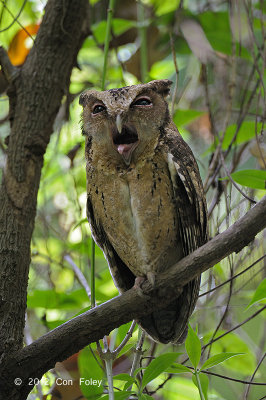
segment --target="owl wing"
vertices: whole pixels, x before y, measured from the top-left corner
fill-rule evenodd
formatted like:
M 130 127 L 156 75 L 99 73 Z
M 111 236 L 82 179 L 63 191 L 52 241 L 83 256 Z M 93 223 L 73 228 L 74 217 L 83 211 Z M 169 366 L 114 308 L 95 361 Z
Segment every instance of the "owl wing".
M 178 226 L 184 257 L 202 245 L 208 240 L 207 219 L 207 210 L 203 187 L 197 163 L 190 148 L 182 138 L 173 123 L 169 127 L 165 129 L 164 143 L 167 154 L 168 166 L 173 187 L 174 197 L 176 205 L 176 211 L 178 218 Z M 179 299 L 180 302 L 184 301 L 184 305 L 183 309 L 187 311 L 187 320 L 194 309 L 198 296 L 200 281 L 200 277 L 190 282 L 184 288 L 183 293 Z
M 173 192 L 173 201 L 175 205 L 177 220 L 177 233 L 183 252 L 183 256 L 188 255 L 207 241 L 207 213 L 204 194 L 201 180 L 197 164 L 192 152 L 188 145 L 184 142 L 173 123 L 172 123 L 162 131 L 162 136 L 156 151 L 163 152 L 167 165 L 169 175 L 171 179 Z M 188 320 L 194 309 L 198 296 L 200 281 L 200 276 L 190 282 L 182 288 L 182 293 L 169 304 L 165 308 L 156 310 L 151 314 L 146 316 L 138 321 L 142 327 L 153 339 L 165 343 L 182 343 L 186 337 Z
M 89 196 L 87 198 L 87 215 L 90 225 L 92 233 L 93 238 L 96 243 L 102 250 L 108 263 L 109 268 L 115 284 L 119 291 L 122 292 L 127 290 L 131 288 L 134 284 L 135 280 L 135 276 L 117 254 L 107 236 L 104 229 L 99 220 L 96 220 L 94 215 L 93 206 Z
M 167 154 L 169 172 L 171 177 L 176 205 L 176 210 L 180 223 L 179 227 L 183 250 L 185 256 L 192 252 L 206 242 L 208 238 L 207 227 L 207 210 L 203 187 L 197 163 L 190 148 L 182 138 L 173 123 L 172 123 L 170 127 L 166 129 L 165 142 L 165 150 Z

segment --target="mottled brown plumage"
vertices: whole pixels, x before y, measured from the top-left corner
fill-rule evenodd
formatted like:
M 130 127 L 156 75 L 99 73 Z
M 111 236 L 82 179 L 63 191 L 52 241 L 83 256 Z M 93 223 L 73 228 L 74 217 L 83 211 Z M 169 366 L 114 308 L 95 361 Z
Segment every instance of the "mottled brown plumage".
M 146 278 L 153 283 L 160 278 L 160 273 L 207 241 L 207 218 L 205 200 L 197 164 L 189 147 L 182 138 L 170 118 L 167 104 L 165 98 L 169 91 L 171 80 L 159 80 L 143 84 L 100 92 L 89 90 L 81 95 L 80 102 L 83 106 L 83 132 L 86 137 L 87 181 L 87 213 L 94 239 L 104 252 L 116 285 L 121 292 L 133 287 L 136 277 Z M 198 295 L 200 279 L 195 279 L 183 288 L 182 293 L 168 306 L 149 315 L 139 321 L 140 325 L 155 341 L 179 343 L 185 338 L 188 319 L 194 309 Z

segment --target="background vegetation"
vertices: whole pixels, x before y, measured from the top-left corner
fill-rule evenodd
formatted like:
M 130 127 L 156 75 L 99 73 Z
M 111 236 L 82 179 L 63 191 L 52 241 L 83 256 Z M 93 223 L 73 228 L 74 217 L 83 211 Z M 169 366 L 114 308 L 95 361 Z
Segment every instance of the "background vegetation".
M 28 304 L 25 338 L 26 344 L 90 307 L 92 249 L 90 231 L 85 215 L 86 187 L 84 141 L 81 135 L 79 95 L 83 90 L 92 87 L 102 90 L 104 54 L 108 55 L 105 88 L 121 87 L 149 80 L 167 78 L 173 80 L 173 90 L 169 101 L 174 120 L 182 135 L 192 148 L 199 165 L 206 192 L 210 219 L 210 237 L 224 230 L 240 217 L 265 194 L 265 160 L 266 148 L 263 138 L 265 111 L 265 29 L 262 0 L 225 1 L 217 0 L 146 0 L 140 3 L 132 0 L 116 0 L 111 27 L 109 52 L 104 52 L 109 5 L 107 1 L 90 0 L 90 32 L 78 55 L 78 64 L 73 70 L 69 89 L 66 93 L 54 125 L 54 132 L 46 152 L 38 198 L 38 207 L 33 238 L 28 291 Z M 213 372 L 222 376 L 209 375 L 208 399 L 262 399 L 265 394 L 265 386 L 244 384 L 226 378 L 249 382 L 265 382 L 264 353 L 266 327 L 261 305 L 265 296 L 265 263 L 262 233 L 250 245 L 239 253 L 232 255 L 203 274 L 200 298 L 190 323 L 200 339 L 202 347 L 202 364 L 208 357 L 222 353 L 244 353 L 216 366 Z M 146 367 L 157 357 L 161 356 L 157 376 L 145 372 L 140 389 L 133 383 L 133 390 L 142 398 L 193 400 L 206 397 L 206 378 L 202 378 L 203 395 L 199 393 L 188 371 L 174 370 L 173 361 L 195 367 L 189 348 L 200 350 L 197 343 L 178 346 L 156 344 L 148 338 L 143 338 L 136 326 L 131 338 L 113 361 L 113 376 L 130 372 L 133 362 L 139 354 L 141 366 Z M 58 363 L 33 390 L 28 399 L 56 399 L 58 391 L 63 399 L 94 398 L 106 388 L 106 361 L 102 361 L 95 344 L 86 348 L 63 363 Z M 11 61 L 18 66 L 22 65 L 32 45 L 44 12 L 45 1 L 0 0 L 1 43 L 8 51 Z M 96 274 L 96 301 L 99 305 L 118 294 L 109 273 L 106 261 L 100 249 L 96 248 L 95 256 Z M 0 116 L 0 167 L 5 168 L 6 138 L 9 134 L 8 103 L 4 82 L 0 74 L 0 88 L 2 92 Z M 115 330 L 104 341 L 102 347 L 113 349 L 121 344 L 130 326 L 126 324 Z M 113 381 L 117 398 L 126 398 L 125 394 L 117 392 L 132 383 L 126 374 Z M 103 379 L 103 387 L 78 385 L 79 376 L 89 379 Z M 75 385 L 58 386 L 55 382 L 57 376 L 75 380 Z M 154 363 L 150 371 L 157 370 Z M 191 356 L 188 362 L 186 351 Z M 253 298 L 255 302 L 247 308 Z

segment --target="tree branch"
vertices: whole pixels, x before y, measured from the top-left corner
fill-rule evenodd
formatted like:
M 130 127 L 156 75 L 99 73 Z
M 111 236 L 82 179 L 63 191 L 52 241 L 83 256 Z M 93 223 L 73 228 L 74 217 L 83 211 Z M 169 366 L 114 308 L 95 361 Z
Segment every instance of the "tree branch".
M 18 68 L 14 66 L 13 65 L 9 59 L 7 51 L 1 46 L 0 47 L 0 64 L 4 73 L 4 75 L 9 84 L 14 79 L 18 72 Z
M 225 231 L 174 265 L 165 273 L 160 275 L 156 282 L 156 288 L 152 288 L 148 281 L 145 281 L 142 287 L 146 294 L 152 297 L 148 299 L 139 296 L 138 292 L 133 288 L 109 301 L 76 317 L 41 337 L 33 343 L 14 354 L 11 355 L 5 366 L 5 376 L 1 376 L 0 387 L 4 388 L 16 377 L 20 377 L 25 385 L 28 385 L 28 377 L 40 377 L 57 362 L 65 359 L 90 343 L 99 340 L 115 328 L 132 320 L 146 315 L 159 307 L 165 307 L 177 294 L 177 288 L 183 286 L 200 274 L 208 269 L 233 252 L 238 252 L 254 239 L 259 232 L 266 227 L 266 196 L 234 224 Z

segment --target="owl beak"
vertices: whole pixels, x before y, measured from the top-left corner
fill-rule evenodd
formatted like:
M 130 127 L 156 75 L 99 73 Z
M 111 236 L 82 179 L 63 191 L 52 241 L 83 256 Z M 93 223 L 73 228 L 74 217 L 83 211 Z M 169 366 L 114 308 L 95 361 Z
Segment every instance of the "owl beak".
M 121 156 L 127 166 L 129 166 L 131 161 L 132 156 L 135 149 L 139 143 L 139 139 L 136 128 L 131 124 L 125 124 L 121 126 L 121 130 L 119 132 L 119 126 L 120 122 L 118 118 L 118 124 L 116 119 L 116 128 L 112 132 L 112 137 L 113 145 L 116 150 Z
M 119 134 L 121 134 L 122 130 L 122 123 L 121 114 L 117 114 L 116 119 L 116 126 Z

